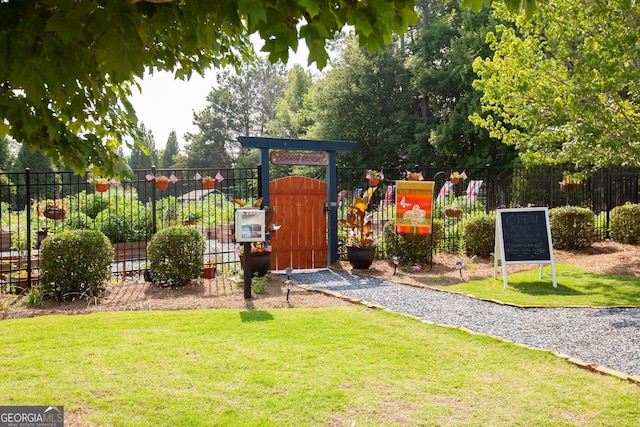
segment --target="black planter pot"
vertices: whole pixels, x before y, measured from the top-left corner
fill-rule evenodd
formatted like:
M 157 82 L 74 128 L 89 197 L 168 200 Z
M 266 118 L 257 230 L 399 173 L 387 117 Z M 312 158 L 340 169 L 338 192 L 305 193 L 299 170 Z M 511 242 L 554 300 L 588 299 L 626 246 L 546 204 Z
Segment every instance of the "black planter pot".
M 347 259 L 351 265 L 355 269 L 368 269 L 372 264 L 375 258 L 376 250 L 375 245 L 370 247 L 347 247 Z
M 270 258 L 271 252 L 255 252 L 251 254 L 251 272 L 250 274 L 252 278 L 257 272 L 257 277 L 262 277 L 266 275 L 270 268 Z M 244 261 L 241 255 L 241 265 L 244 266 Z

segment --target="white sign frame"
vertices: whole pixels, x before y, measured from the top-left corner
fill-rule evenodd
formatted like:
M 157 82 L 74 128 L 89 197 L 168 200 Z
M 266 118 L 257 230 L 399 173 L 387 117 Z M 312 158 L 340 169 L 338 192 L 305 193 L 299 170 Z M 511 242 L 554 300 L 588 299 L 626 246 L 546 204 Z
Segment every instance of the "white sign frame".
M 552 241 L 549 220 L 548 207 L 532 207 L 530 208 L 522 208 L 500 209 L 496 211 L 495 241 L 494 252 L 494 279 L 497 279 L 497 270 L 498 262 L 501 262 L 503 278 L 504 288 L 508 288 L 507 269 L 507 264 L 540 264 L 540 279 L 543 279 L 543 264 L 551 264 L 553 288 L 557 288 L 557 284 Z M 507 261 L 505 255 L 504 234 L 502 226 L 502 215 L 505 213 L 511 213 L 515 212 L 519 213 L 528 212 L 544 212 L 547 240 L 546 244 L 548 245 L 549 255 L 548 259 L 525 260 Z
M 235 210 L 235 233 L 236 241 L 240 243 L 251 242 L 263 242 L 266 240 L 265 219 L 265 211 L 260 209 L 252 208 L 241 208 Z

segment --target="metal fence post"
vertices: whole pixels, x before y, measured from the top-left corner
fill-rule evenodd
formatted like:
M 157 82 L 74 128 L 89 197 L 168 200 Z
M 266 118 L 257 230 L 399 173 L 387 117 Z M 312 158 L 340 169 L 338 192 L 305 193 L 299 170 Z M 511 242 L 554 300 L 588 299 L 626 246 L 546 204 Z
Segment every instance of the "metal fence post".
M 156 187 L 155 183 L 153 184 L 151 188 L 151 194 L 152 216 L 152 234 L 156 234 L 157 230 L 156 211 Z M 151 169 L 151 174 L 156 177 L 156 166 L 152 164 Z
M 485 213 L 489 214 L 489 184 L 490 186 L 489 179 L 489 172 L 490 164 L 486 162 L 484 169 L 484 175 L 483 180 L 484 178 L 485 194 L 486 194 L 485 201 Z
M 30 168 L 25 168 L 25 183 L 26 187 L 25 191 L 26 197 L 26 214 L 27 252 L 27 283 L 31 285 L 32 273 L 32 263 L 31 261 L 32 255 L 31 246 L 32 248 L 31 235 L 31 207 L 32 203 L 30 187 Z

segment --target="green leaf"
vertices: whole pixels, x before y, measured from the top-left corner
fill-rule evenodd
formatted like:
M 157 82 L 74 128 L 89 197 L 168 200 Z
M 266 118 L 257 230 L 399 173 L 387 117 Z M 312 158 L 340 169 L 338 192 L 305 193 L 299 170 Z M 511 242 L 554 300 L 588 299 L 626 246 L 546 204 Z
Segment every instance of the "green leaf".
M 267 22 L 267 13 L 265 8 L 263 2 L 252 0 L 238 0 L 238 10 L 241 16 L 246 16 L 250 22 Z

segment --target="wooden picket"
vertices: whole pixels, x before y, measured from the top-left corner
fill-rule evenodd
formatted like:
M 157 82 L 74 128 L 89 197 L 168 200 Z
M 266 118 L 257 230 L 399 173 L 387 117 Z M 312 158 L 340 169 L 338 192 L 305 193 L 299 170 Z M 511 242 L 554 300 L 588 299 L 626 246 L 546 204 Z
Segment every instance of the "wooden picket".
M 288 267 L 296 269 L 327 268 L 327 247 L 325 206 L 326 200 L 326 186 L 324 182 L 305 177 L 293 176 L 278 179 L 270 182 L 270 204 L 275 208 L 274 223 L 282 225 L 281 229 L 271 236 L 272 247 L 271 270 L 283 270 Z

